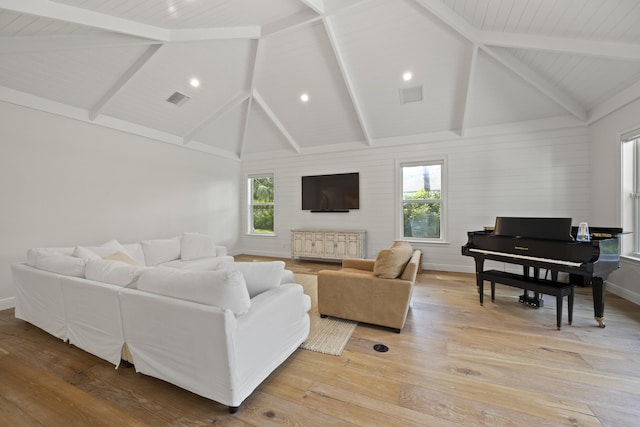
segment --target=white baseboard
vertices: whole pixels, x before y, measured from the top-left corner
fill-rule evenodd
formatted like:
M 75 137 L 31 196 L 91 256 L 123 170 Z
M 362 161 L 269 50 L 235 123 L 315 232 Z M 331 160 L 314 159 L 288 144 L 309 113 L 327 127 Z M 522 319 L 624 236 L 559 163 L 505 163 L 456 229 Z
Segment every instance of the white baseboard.
M 15 306 L 15 297 L 10 297 L 12 298 L 8 298 L 0 300 L 0 311 L 12 308 L 16 307 Z
M 611 282 L 607 282 L 606 287 L 607 291 L 608 291 L 635 304 L 640 305 L 640 294 L 631 291 L 616 284 Z

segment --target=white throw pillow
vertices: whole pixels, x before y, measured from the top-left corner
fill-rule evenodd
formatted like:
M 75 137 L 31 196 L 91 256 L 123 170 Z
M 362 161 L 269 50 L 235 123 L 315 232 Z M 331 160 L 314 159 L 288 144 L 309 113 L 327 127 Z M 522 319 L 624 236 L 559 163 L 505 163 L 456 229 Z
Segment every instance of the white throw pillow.
M 138 279 L 139 275 L 145 270 L 145 267 L 132 265 L 119 261 L 102 259 L 98 260 L 88 260 L 86 264 L 85 275 L 87 279 L 100 282 L 121 286 L 127 286 Z
M 93 246 L 89 247 L 77 246 L 74 251 L 73 255 L 80 258 L 89 259 L 100 259 L 106 256 L 111 255 L 117 252 L 121 252 L 129 255 L 127 251 L 118 241 L 114 239 L 104 243 L 99 246 Z
M 57 254 L 51 254 L 43 251 L 37 254 L 35 262 L 35 267 L 39 269 L 64 275 L 84 278 L 86 260 L 84 259 L 75 257 L 71 255 Z
M 216 246 L 211 236 L 205 234 L 190 232 L 184 232 L 182 236 L 181 247 L 181 260 L 189 260 L 212 257 L 216 257 Z
M 247 285 L 247 289 L 251 298 L 263 292 L 280 286 L 284 272 L 285 263 L 282 261 L 272 261 L 268 262 L 235 262 L 228 264 L 223 268 L 241 272 Z
M 181 248 L 180 237 L 175 237 L 170 239 L 159 239 L 142 241 L 142 247 L 147 267 L 148 266 L 155 266 L 162 263 L 178 259 L 180 258 Z
M 246 313 L 250 307 L 250 299 L 245 282 L 241 273 L 237 271 L 220 270 L 212 271 L 194 271 L 166 268 L 153 268 L 145 270 L 141 273 L 137 283 L 137 290 L 150 292 L 172 297 L 214 306 L 230 310 L 237 315 Z
M 75 250 L 74 248 L 73 256 L 87 260 L 94 259 L 94 260 L 101 259 L 101 256 L 86 247 L 80 246 L 76 246 Z

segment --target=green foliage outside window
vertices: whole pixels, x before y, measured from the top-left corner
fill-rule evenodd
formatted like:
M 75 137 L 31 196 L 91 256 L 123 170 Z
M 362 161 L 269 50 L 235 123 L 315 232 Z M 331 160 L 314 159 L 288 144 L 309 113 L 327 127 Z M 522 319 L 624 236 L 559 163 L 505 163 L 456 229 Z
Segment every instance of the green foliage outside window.
M 272 177 L 258 177 L 252 179 L 252 221 L 254 233 L 274 233 L 274 183 Z
M 404 194 L 403 210 L 404 224 L 404 237 L 433 238 L 440 238 L 440 226 L 441 202 L 440 204 L 441 192 L 438 190 L 429 190 L 421 189 L 409 194 Z M 417 200 L 414 202 L 410 202 L 406 200 Z

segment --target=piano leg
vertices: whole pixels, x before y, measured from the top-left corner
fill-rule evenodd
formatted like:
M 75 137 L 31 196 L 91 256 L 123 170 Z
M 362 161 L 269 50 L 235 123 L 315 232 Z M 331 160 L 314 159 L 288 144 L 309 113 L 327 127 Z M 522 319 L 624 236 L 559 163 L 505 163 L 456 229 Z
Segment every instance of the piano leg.
M 604 328 L 606 326 L 603 321 L 603 317 L 605 296 L 605 287 L 606 283 L 603 278 L 594 276 L 592 279 L 592 287 L 594 310 L 594 316 L 600 328 Z
M 561 294 L 557 294 L 559 295 L 556 295 L 556 303 L 557 309 L 556 307 L 557 315 L 557 330 L 561 329 L 562 316 L 563 304 L 563 297 Z
M 479 294 L 479 299 L 481 307 L 483 304 L 483 286 L 484 280 L 482 274 L 484 270 L 484 257 L 474 257 L 476 270 L 476 274 L 477 290 Z

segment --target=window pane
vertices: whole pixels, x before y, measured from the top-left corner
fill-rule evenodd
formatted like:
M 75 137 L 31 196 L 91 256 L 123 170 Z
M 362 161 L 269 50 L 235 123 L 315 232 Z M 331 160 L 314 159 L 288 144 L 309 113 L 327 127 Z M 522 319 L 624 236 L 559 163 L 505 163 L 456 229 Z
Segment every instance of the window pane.
M 404 237 L 425 238 L 440 238 L 440 203 L 437 202 L 431 203 L 403 202 Z
M 274 194 L 273 177 L 260 177 L 258 178 L 253 178 L 253 187 L 252 191 L 253 197 L 253 203 L 262 203 L 273 202 L 274 198 Z
M 253 233 L 274 233 L 274 208 L 271 204 L 271 206 L 253 206 Z
M 403 167 L 403 199 L 441 199 L 441 164 L 433 164 L 429 165 L 407 166 Z

